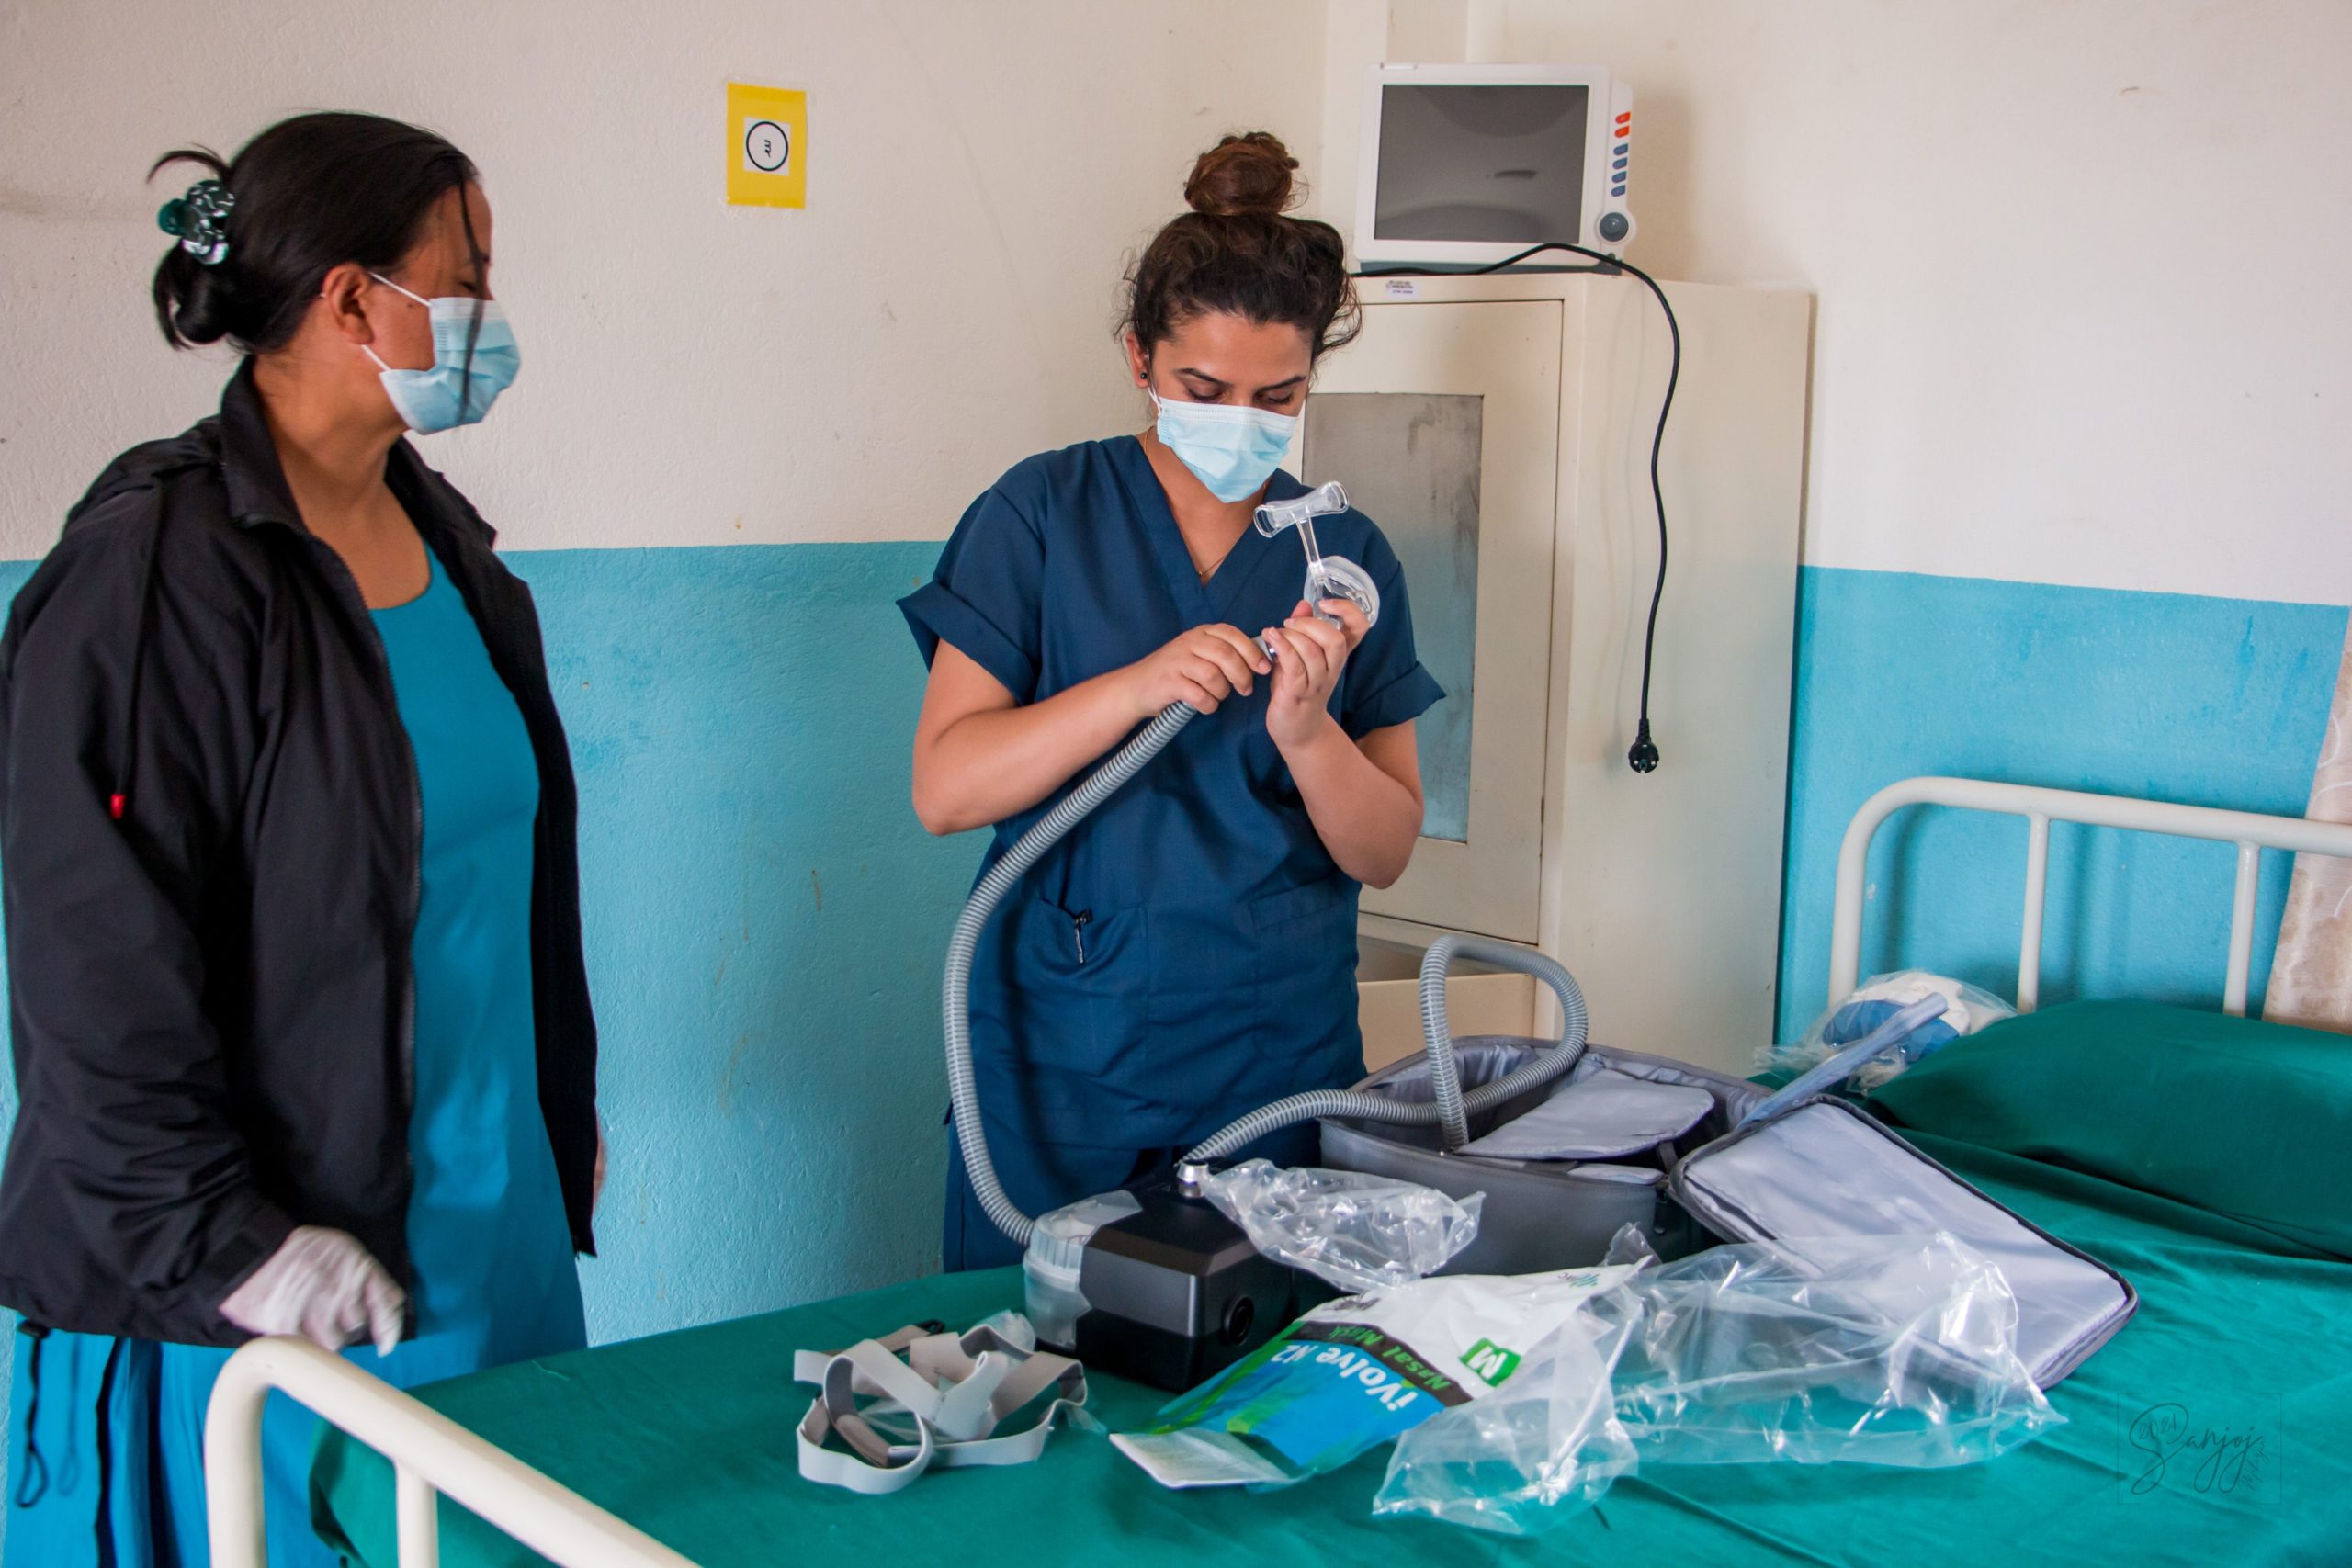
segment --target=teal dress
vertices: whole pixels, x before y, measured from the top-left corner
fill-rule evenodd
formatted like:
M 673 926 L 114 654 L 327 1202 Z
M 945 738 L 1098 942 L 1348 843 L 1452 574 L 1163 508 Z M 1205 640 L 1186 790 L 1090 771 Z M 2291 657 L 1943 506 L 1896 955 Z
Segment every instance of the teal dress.
M 538 773 L 520 711 L 494 670 L 463 599 L 428 551 L 432 581 L 418 600 L 374 613 L 417 768 L 424 807 L 422 897 L 413 937 L 415 1099 L 409 1130 L 415 1180 L 407 1217 L 418 1333 L 386 1359 L 364 1347 L 345 1352 L 355 1363 L 402 1388 L 585 1345 L 582 1303 L 557 1173 L 537 1097 L 529 924 Z M 226 1350 L 51 1334 L 42 1348 L 37 1429 L 29 1435 L 49 1484 L 25 1506 L 11 1485 L 6 1568 L 95 1562 L 98 1388 L 106 1382 L 114 1560 L 122 1566 L 207 1563 L 200 1447 L 205 1406 Z M 274 1397 L 263 1431 L 270 1561 L 274 1568 L 337 1562 L 311 1530 L 307 1475 L 318 1424 L 291 1403 Z M 12 1391 L 11 1461 L 25 1461 L 30 1387 Z M 135 1479 L 154 1479 L 150 1508 Z

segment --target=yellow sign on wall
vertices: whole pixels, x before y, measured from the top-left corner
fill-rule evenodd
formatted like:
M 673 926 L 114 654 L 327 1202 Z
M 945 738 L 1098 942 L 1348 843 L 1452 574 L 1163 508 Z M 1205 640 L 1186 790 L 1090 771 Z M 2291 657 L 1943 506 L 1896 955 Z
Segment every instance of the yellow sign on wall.
M 730 82 L 727 85 L 727 130 L 726 199 L 729 205 L 805 208 L 807 139 L 807 107 L 805 92 Z

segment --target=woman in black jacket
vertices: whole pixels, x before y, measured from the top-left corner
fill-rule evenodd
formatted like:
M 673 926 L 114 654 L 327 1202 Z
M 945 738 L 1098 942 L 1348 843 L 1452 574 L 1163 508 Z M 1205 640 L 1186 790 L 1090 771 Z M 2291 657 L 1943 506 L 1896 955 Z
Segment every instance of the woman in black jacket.
M 491 216 L 469 161 L 437 135 L 376 117 L 322 113 L 275 125 L 229 161 L 181 152 L 208 174 L 160 215 L 174 243 L 153 282 L 164 333 L 175 347 L 227 339 L 245 353 L 215 419 L 121 456 L 96 482 L 14 605 L 0 649 L 0 840 L 18 1111 L 0 1182 L 0 1302 L 23 1314 L 11 1396 L 8 1564 L 204 1561 L 200 1456 L 203 1403 L 227 1350 L 254 1333 L 303 1333 L 332 1348 L 372 1340 L 374 1370 L 406 1384 L 583 1343 L 575 1253 L 588 1252 L 596 1174 L 595 1043 L 580 942 L 573 783 L 528 591 L 493 556 L 492 530 L 402 437 L 480 420 L 520 362 L 489 285 Z M 288 1407 L 265 1430 L 272 1563 L 333 1561 L 306 1528 L 310 1418 Z

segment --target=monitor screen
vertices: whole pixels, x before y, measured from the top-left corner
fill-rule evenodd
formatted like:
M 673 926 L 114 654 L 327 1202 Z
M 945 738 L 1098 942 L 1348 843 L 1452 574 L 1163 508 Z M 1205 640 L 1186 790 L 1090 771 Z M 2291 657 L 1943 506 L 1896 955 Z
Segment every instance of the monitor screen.
M 1580 240 L 1589 87 L 1565 85 L 1408 85 L 1383 84 L 1373 234 L 1376 239 L 1517 243 Z

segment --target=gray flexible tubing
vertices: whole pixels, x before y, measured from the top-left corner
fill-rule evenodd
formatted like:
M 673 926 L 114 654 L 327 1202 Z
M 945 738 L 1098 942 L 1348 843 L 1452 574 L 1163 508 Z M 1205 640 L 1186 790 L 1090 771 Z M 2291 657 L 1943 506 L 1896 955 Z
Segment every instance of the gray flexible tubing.
M 1007 1237 L 1025 1247 L 1035 1224 L 1005 1194 L 988 1148 L 975 1082 L 968 1022 L 969 973 L 979 933 L 1007 892 L 1057 841 L 1160 751 L 1198 712 L 1180 701 L 1168 705 L 1015 841 L 975 886 L 950 936 L 944 978 L 943 1007 L 946 1063 L 955 1129 L 970 1185 L 989 1218 Z
M 1468 1141 L 1468 1116 L 1472 1110 L 1509 1100 L 1561 1075 L 1572 1067 L 1586 1047 L 1589 1027 L 1586 1005 L 1577 983 L 1565 967 L 1542 953 L 1489 938 L 1451 932 L 1439 938 L 1427 951 L 1419 971 L 1420 1002 L 1432 1089 L 1444 1149 L 1454 1150 Z M 1462 1090 L 1446 1008 L 1446 978 L 1457 955 L 1536 977 L 1551 988 L 1562 1008 L 1563 1028 L 1558 1045 L 1516 1071 L 1466 1098 Z
M 1425 1038 L 1435 1099 L 1417 1103 L 1355 1090 L 1313 1091 L 1283 1099 L 1238 1119 L 1189 1152 L 1189 1161 L 1219 1158 L 1275 1130 L 1326 1115 L 1395 1124 L 1440 1123 L 1448 1150 L 1466 1142 L 1468 1115 L 1555 1080 L 1574 1066 L 1586 1046 L 1587 1013 L 1579 987 L 1566 969 L 1544 954 L 1490 939 L 1449 933 L 1433 943 L 1423 962 L 1420 979 Z M 1006 1237 L 1025 1247 L 1035 1224 L 1004 1192 L 989 1151 L 973 1068 L 968 1016 L 969 974 L 979 934 L 1007 893 L 1048 850 L 1158 754 L 1197 713 L 1181 701 L 1167 706 L 1017 840 L 977 884 L 950 935 L 943 984 L 943 1023 L 954 1126 L 969 1182 L 986 1215 Z M 1462 1091 L 1445 1011 L 1445 974 L 1457 954 L 1537 977 L 1552 988 L 1562 1005 L 1563 1027 L 1558 1043 L 1514 1072 L 1466 1095 Z
M 1555 1079 L 1572 1068 L 1586 1048 L 1588 1015 L 1579 987 L 1566 968 L 1541 953 L 1482 937 L 1450 932 L 1431 943 L 1419 971 L 1425 1043 L 1430 1072 L 1433 1100 L 1418 1103 L 1358 1090 L 1311 1091 L 1275 1101 L 1234 1122 L 1187 1153 L 1186 1161 L 1221 1159 L 1271 1132 L 1311 1119 L 1336 1116 L 1396 1124 L 1440 1123 L 1444 1148 L 1452 1151 L 1467 1140 L 1467 1117 L 1490 1106 L 1508 1101 Z M 1531 975 L 1551 987 L 1562 1005 L 1563 1029 L 1557 1043 L 1510 1074 L 1464 1095 L 1446 1014 L 1445 977 L 1455 955 L 1486 961 L 1511 972 Z

